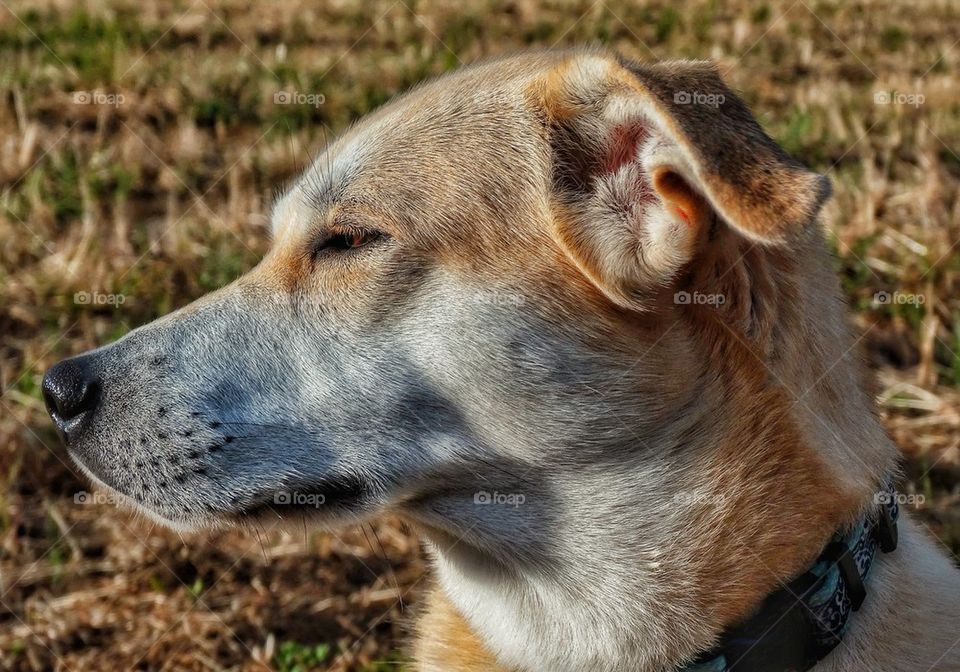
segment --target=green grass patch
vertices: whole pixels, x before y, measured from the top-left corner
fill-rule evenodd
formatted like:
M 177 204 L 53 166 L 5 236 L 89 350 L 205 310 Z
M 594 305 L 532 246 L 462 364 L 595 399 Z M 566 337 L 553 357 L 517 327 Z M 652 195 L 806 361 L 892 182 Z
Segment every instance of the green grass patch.
M 331 647 L 327 644 L 304 644 L 294 641 L 286 641 L 281 643 L 274 657 L 274 664 L 279 672 L 308 672 L 315 669 L 326 661 L 331 653 Z
M 886 51 L 895 52 L 900 51 L 909 39 L 909 34 L 902 28 L 898 26 L 888 26 L 881 31 L 880 42 L 882 46 Z
M 50 163 L 45 166 L 39 177 L 45 174 L 46 178 L 43 182 L 43 199 L 52 206 L 58 225 L 64 225 L 80 217 L 83 209 L 81 191 L 81 174 L 83 170 L 75 153 L 71 151 L 50 155 Z
M 196 600 L 200 598 L 206 588 L 203 581 L 201 577 L 197 577 L 188 587 L 187 589 L 192 599 Z
M 674 7 L 667 7 L 659 13 L 655 27 L 655 35 L 657 42 L 664 42 L 669 40 L 679 26 L 681 18 L 679 13 Z
M 52 582 L 55 586 L 61 584 L 64 578 L 64 574 L 66 565 L 70 558 L 70 552 L 68 547 L 63 541 L 63 536 L 59 527 L 52 517 L 48 516 L 46 520 L 45 532 L 47 537 L 51 542 L 50 547 L 46 554 L 46 559 L 52 570 Z
M 770 20 L 772 13 L 769 5 L 759 5 L 751 11 L 751 21 L 755 24 L 763 24 Z
M 383 660 L 377 661 L 363 667 L 361 672 L 403 672 L 409 669 L 408 665 L 408 661 L 398 654 L 392 654 Z
M 204 259 L 203 266 L 197 276 L 198 288 L 205 293 L 221 287 L 228 284 L 250 269 L 252 262 L 250 255 L 236 239 L 230 238 L 221 240 L 217 244 L 211 247 L 209 255 Z
M 145 25 L 134 11 L 116 11 L 102 15 L 94 15 L 80 8 L 62 16 L 33 10 L 25 12 L 20 16 L 23 23 L 15 22 L 0 33 L 0 49 L 37 51 L 45 63 L 58 67 L 65 64 L 76 71 L 82 84 L 88 85 L 114 80 L 118 74 L 116 70 L 120 57 L 128 54 L 133 49 L 146 49 L 163 34 L 158 28 Z

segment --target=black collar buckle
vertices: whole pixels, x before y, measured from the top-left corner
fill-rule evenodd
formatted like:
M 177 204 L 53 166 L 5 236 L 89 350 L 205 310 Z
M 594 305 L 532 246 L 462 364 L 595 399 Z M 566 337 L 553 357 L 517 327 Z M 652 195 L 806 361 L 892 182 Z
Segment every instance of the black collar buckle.
M 880 515 L 875 529 L 880 548 L 882 552 L 887 553 L 891 552 L 897 548 L 898 542 L 898 532 L 897 523 L 892 514 L 889 506 L 884 505 L 879 508 Z M 895 494 L 890 496 L 896 496 Z
M 768 597 L 760 611 L 740 627 L 728 632 L 722 651 L 727 665 L 726 672 L 764 672 L 771 669 L 797 671 L 807 670 L 819 660 L 819 651 L 814 642 L 818 627 L 803 604 L 792 591 L 779 591 Z
M 836 565 L 845 584 L 847 593 L 851 603 L 851 607 L 855 612 L 861 607 L 866 597 L 866 589 L 856 563 L 847 544 L 842 541 L 833 541 L 827 547 L 821 557 Z
M 826 546 L 812 568 L 792 580 L 787 586 L 768 595 L 756 611 L 743 622 L 726 629 L 717 645 L 712 650 L 702 653 L 682 670 L 686 672 L 721 669 L 725 672 L 800 672 L 809 670 L 839 645 L 852 612 L 859 610 L 866 599 L 865 577 L 869 572 L 878 550 L 888 554 L 898 546 L 897 520 L 899 511 L 897 495 L 889 479 L 876 499 L 880 506 L 849 529 L 841 529 Z

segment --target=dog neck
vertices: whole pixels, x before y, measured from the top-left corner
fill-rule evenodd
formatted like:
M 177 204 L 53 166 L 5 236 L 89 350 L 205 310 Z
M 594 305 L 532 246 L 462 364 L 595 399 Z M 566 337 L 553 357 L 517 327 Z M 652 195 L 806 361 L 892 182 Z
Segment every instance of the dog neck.
M 528 497 L 524 514 L 536 519 L 550 519 L 564 527 L 553 533 L 550 545 L 538 544 L 540 555 L 531 562 L 521 553 L 494 554 L 473 544 L 469 535 L 463 540 L 426 531 L 433 545 L 440 585 L 456 611 L 462 614 L 483 645 L 506 670 L 666 670 L 710 647 L 725 628 L 746 616 L 768 594 L 810 566 L 836 529 L 857 519 L 861 504 L 843 492 L 817 455 L 808 449 L 787 413 L 777 413 L 788 403 L 777 390 L 742 387 L 737 394 L 751 395 L 772 421 L 728 414 L 702 435 L 714 438 L 722 430 L 722 441 L 648 451 L 637 464 L 605 465 L 595 470 L 585 469 L 559 488 L 568 498 L 553 501 L 540 513 L 536 496 Z M 665 472 L 676 475 L 668 491 L 654 474 Z
M 730 251 L 752 266 L 750 276 L 774 278 L 764 306 L 768 321 L 752 330 L 693 306 L 649 357 L 656 361 L 679 361 L 680 351 L 705 353 L 700 363 L 677 385 L 693 391 L 690 399 L 677 404 L 677 415 L 636 460 L 622 459 L 629 451 L 614 451 L 619 459 L 566 475 L 567 481 L 549 485 L 563 496 L 544 499 L 542 511 L 534 495 L 524 504 L 526 520 L 549 520 L 554 527 L 546 539 L 503 538 L 503 553 L 493 543 L 474 544 L 475 530 L 462 537 L 426 528 L 446 606 L 434 610 L 459 623 L 440 647 L 487 653 L 486 668 L 439 666 L 433 669 L 590 670 L 659 671 L 678 667 L 714 645 L 727 628 L 742 621 L 770 595 L 811 566 L 836 530 L 848 528 L 873 508 L 876 489 L 893 467 L 896 450 L 870 409 L 828 260 L 821 254 L 799 254 L 812 262 L 799 269 L 791 258 Z M 882 578 L 910 572 L 884 556 L 874 573 L 882 584 L 875 603 L 883 604 L 898 592 Z M 445 639 L 434 632 L 420 640 L 437 644 Z M 807 244 L 819 251 L 823 241 L 814 236 Z M 856 640 L 861 629 L 854 626 L 846 643 Z M 695 278 L 700 286 L 709 286 L 711 278 Z M 789 293 L 801 285 L 808 288 L 802 295 Z M 766 350 L 756 345 L 762 338 L 772 346 Z
M 905 670 L 921 669 L 936 672 L 955 672 L 959 669 L 949 653 L 956 644 L 955 629 L 942 627 L 944 623 L 955 623 L 960 616 L 960 591 L 955 578 L 956 568 L 936 549 L 917 523 L 908 516 L 899 521 L 899 544 L 897 552 L 878 556 L 869 578 L 869 597 L 852 620 L 841 645 L 815 667 L 816 672 L 845 672 L 870 669 Z M 426 593 L 418 628 L 414 654 L 419 672 L 514 672 L 549 669 L 553 670 L 650 671 L 679 670 L 682 664 L 647 663 L 641 667 L 630 659 L 583 668 L 570 665 L 548 666 L 557 651 L 568 651 L 583 640 L 552 640 L 558 649 L 541 649 L 543 638 L 525 643 L 529 654 L 525 660 L 508 662 L 499 652 L 499 643 L 463 615 L 482 607 L 482 595 L 459 605 L 441 585 Z M 557 621 L 575 621 L 580 612 L 564 612 L 545 616 L 542 612 L 522 616 L 542 623 L 544 629 L 551 632 Z M 440 551 L 438 561 L 443 585 L 458 580 L 456 571 L 443 580 L 449 562 Z M 516 586 L 503 586 L 503 594 L 493 597 L 507 603 Z M 588 627 L 581 636 L 592 635 Z
M 860 610 L 868 594 L 868 579 L 878 553 L 893 553 L 898 544 L 897 523 L 899 512 L 898 498 L 890 478 L 882 490 L 877 492 L 877 507 L 848 530 L 838 531 L 822 552 L 814 565 L 782 588 L 769 595 L 752 615 L 723 634 L 718 644 L 683 667 L 683 672 L 724 672 L 735 669 L 739 672 L 777 672 L 810 670 L 841 643 L 854 613 Z
M 670 468 L 713 486 L 698 490 L 695 481 L 677 486 L 706 497 L 706 509 L 690 508 L 689 516 L 667 521 L 651 509 L 676 499 L 652 489 L 644 473 L 625 468 L 623 474 L 595 476 L 585 471 L 579 484 L 569 484 L 569 493 L 592 493 L 588 501 L 571 502 L 559 518 L 565 523 L 550 554 L 532 563 L 477 547 L 470 539 L 424 529 L 439 581 L 421 621 L 417 657 L 423 671 L 538 670 L 673 671 L 714 645 L 727 628 L 745 618 L 768 596 L 810 567 L 833 534 L 875 508 L 876 484 L 861 498 L 843 495 L 837 479 L 802 441 L 794 423 L 749 431 L 744 419 L 729 426 L 726 440 L 708 452 L 686 447 L 692 463 L 667 462 L 647 469 Z M 950 566 L 908 519 L 900 521 L 901 537 L 898 551 L 877 557 L 869 579 L 867 600 L 853 618 L 841 645 L 814 669 L 828 671 L 863 669 L 916 669 L 905 661 L 924 658 L 923 670 L 934 666 L 937 656 L 914 652 L 916 641 L 945 636 L 935 614 L 960 615 L 960 595 Z M 778 459 L 755 453 L 778 437 Z M 730 493 L 721 507 L 710 507 L 710 492 Z M 906 612 L 917 620 L 906 629 L 897 614 Z M 754 465 L 750 473 L 738 473 L 738 465 Z M 888 638 L 901 643 L 899 650 L 887 647 Z M 755 476 L 750 489 L 739 479 Z M 954 643 L 944 642 L 937 657 Z M 741 436 L 755 437 L 744 446 Z
M 809 531 L 797 534 L 809 547 L 774 550 L 773 546 L 752 548 L 745 540 L 756 530 L 746 519 L 743 527 L 717 522 L 691 536 L 680 529 L 639 532 L 661 539 L 673 538 L 658 548 L 619 529 L 599 529 L 592 520 L 575 519 L 558 543 L 567 545 L 540 568 L 510 565 L 458 539 L 437 539 L 432 545 L 439 582 L 454 611 L 464 615 L 469 626 L 454 636 L 459 647 L 475 648 L 470 632 L 505 670 L 667 670 L 710 646 L 723 630 L 761 602 L 767 594 L 802 570 L 810 557 L 816 557 L 826 539 Z M 616 506 L 616 495 L 597 503 L 597 518 L 606 518 Z M 707 528 L 731 530 L 729 538 L 704 534 Z

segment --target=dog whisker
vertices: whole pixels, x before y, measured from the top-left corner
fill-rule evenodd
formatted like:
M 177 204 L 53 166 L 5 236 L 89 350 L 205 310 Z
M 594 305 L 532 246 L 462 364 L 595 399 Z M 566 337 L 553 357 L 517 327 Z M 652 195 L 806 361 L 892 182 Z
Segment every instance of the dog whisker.
M 375 529 L 371 523 L 361 523 L 360 528 L 369 547 L 382 562 L 387 569 L 387 576 L 397 594 L 402 612 L 404 608 L 403 598 L 399 584 L 392 566 Z M 378 548 L 374 548 L 365 529 L 369 529 L 375 540 Z
M 260 523 L 256 521 L 254 528 L 263 557 L 265 562 L 269 561 L 265 550 L 260 531 Z
M 502 466 L 479 455 L 473 455 L 474 458 L 489 467 L 521 482 L 527 485 L 533 486 L 535 482 L 528 478 L 514 473 L 510 470 Z

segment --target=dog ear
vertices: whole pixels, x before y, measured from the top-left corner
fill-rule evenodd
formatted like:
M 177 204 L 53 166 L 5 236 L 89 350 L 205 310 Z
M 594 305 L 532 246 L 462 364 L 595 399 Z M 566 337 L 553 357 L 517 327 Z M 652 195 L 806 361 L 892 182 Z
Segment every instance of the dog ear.
M 545 121 L 551 145 L 556 232 L 563 246 L 581 269 L 610 298 L 624 307 L 637 307 L 637 300 L 652 288 L 665 286 L 696 254 L 714 222 L 719 220 L 750 239 L 766 245 L 783 245 L 813 222 L 830 191 L 828 179 L 805 169 L 766 135 L 744 104 L 725 86 L 713 64 L 701 61 L 680 61 L 642 66 L 599 54 L 581 53 L 566 60 L 533 84 L 527 92 Z

